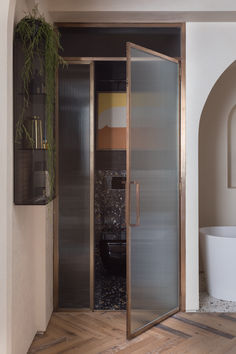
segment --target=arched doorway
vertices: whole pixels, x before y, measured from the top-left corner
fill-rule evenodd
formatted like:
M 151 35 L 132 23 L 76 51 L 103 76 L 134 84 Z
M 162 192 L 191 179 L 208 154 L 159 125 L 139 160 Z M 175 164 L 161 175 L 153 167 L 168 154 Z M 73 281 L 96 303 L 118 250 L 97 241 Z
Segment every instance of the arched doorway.
M 234 176 L 236 173 L 236 150 L 235 146 L 236 134 L 236 82 L 234 78 L 236 75 L 236 62 L 233 62 L 220 77 L 215 84 L 209 95 L 202 112 L 199 130 L 199 227 L 222 226 L 232 226 L 236 225 L 235 211 L 236 203 L 236 190 L 234 186 L 236 182 Z M 209 257 L 204 263 L 201 256 L 208 253 L 202 248 L 200 251 L 200 275 L 199 280 L 200 298 L 199 305 L 200 311 L 207 312 L 236 312 L 236 302 L 227 301 L 209 295 L 207 287 L 209 283 L 206 279 L 206 269 L 205 262 L 209 263 Z M 219 257 L 218 266 L 221 261 Z

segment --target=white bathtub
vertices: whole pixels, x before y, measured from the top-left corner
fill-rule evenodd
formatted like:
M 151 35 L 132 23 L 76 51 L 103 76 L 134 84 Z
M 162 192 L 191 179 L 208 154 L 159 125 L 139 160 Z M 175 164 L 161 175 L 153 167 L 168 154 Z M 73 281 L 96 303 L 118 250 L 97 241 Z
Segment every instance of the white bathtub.
M 208 227 L 200 228 L 200 251 L 206 278 L 206 284 L 208 293 L 215 298 L 228 301 L 236 301 L 236 226 L 226 226 L 224 227 L 218 226 L 216 227 Z

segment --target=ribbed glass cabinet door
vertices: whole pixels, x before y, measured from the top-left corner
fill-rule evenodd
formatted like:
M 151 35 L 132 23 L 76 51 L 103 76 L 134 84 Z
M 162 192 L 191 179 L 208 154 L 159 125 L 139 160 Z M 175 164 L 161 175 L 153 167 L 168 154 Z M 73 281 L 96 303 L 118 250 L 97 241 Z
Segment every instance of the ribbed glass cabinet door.
M 60 68 L 59 73 L 59 308 L 86 308 L 90 306 L 90 213 L 90 196 L 91 192 L 90 183 L 91 178 L 90 171 L 90 141 L 92 138 L 90 135 L 91 128 L 90 123 L 90 88 L 91 65 L 84 63 L 70 64 L 65 68 Z
M 127 285 L 128 293 L 127 316 L 127 330 L 129 339 L 170 315 L 178 311 L 179 307 L 179 64 L 176 60 L 128 42 L 127 47 L 128 118 L 127 185 Z

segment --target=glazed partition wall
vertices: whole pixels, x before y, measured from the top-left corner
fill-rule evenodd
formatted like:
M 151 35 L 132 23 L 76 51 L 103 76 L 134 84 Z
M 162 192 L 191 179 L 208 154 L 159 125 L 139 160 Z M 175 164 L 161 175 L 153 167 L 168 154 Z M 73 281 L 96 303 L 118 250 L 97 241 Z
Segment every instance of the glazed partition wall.
M 70 64 L 66 67 L 59 70 L 59 185 L 59 307 L 64 308 L 85 308 L 90 307 L 90 202 L 91 195 L 90 188 L 90 171 L 91 167 L 90 160 L 90 139 L 94 139 L 90 135 L 90 88 L 91 64 L 77 64 Z
M 129 203 L 127 209 L 127 218 L 129 226 L 128 243 L 128 337 L 132 336 L 171 314 L 178 311 L 179 303 L 179 92 L 179 65 L 177 60 L 165 56 L 130 43 L 128 47 L 128 64 L 127 68 L 129 121 L 128 158 L 127 162 L 128 168 L 127 199 Z

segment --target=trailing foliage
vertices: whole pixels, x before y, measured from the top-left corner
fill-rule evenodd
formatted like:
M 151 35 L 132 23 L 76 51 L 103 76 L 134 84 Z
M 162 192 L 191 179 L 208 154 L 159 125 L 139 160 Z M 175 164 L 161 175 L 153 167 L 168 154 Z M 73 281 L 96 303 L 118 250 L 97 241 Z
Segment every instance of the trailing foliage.
M 30 94 L 29 90 L 29 86 L 33 76 L 33 67 L 35 59 L 39 62 L 40 72 L 41 76 L 44 72 L 45 80 L 46 106 L 46 126 L 47 148 L 47 166 L 50 182 L 50 199 L 52 199 L 54 194 L 55 168 L 55 153 L 54 130 L 54 115 L 55 93 L 55 76 L 57 68 L 60 63 L 64 63 L 63 59 L 59 56 L 58 51 L 61 48 L 59 40 L 59 34 L 51 24 L 47 23 L 36 7 L 17 24 L 15 31 L 15 36 L 20 39 L 23 47 L 24 57 L 24 64 L 22 70 L 22 76 L 24 101 L 21 113 L 16 125 L 16 141 L 21 141 L 24 135 L 32 147 L 34 146 L 34 142 L 24 123 L 26 111 L 29 105 Z

